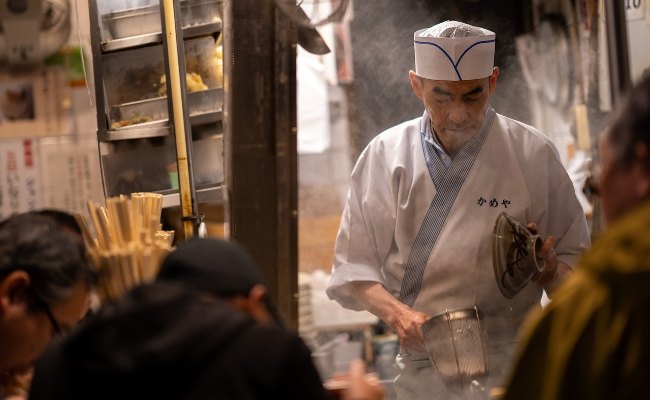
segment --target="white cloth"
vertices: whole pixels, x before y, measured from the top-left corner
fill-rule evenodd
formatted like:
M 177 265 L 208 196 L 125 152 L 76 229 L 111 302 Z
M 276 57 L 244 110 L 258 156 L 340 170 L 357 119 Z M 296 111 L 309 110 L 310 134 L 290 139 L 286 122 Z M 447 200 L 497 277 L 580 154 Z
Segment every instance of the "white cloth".
M 485 314 L 490 350 L 511 347 L 525 313 L 532 307 L 539 306 L 543 288 L 532 282 L 512 299 L 507 299 L 500 294 L 493 271 L 491 246 L 492 230 L 499 212 L 506 212 L 525 223 L 536 222 L 542 237 L 553 235 L 558 240 L 555 249 L 560 260 L 572 266 L 590 243 L 588 226 L 568 175 L 561 163 L 554 145 L 536 129 L 498 114 L 460 190 L 429 257 L 422 280 L 422 287 L 413 307 L 431 316 L 446 310 L 470 308 L 476 306 Z M 350 281 L 379 281 L 394 297 L 399 297 L 404 272 L 413 244 L 436 191 L 425 161 L 421 135 L 430 135 L 427 113 L 422 117 L 406 122 L 384 132 L 371 141 L 360 157 L 352 173 L 349 193 L 336 242 L 332 276 L 327 291 L 328 296 L 347 308 L 361 310 L 351 292 Z M 490 363 L 496 365 L 502 362 L 494 359 L 496 352 L 490 351 Z M 418 390 L 425 399 L 433 398 L 431 393 Z M 415 360 L 420 356 L 411 354 Z
M 297 142 L 298 154 L 315 154 L 322 153 L 330 147 L 331 140 L 330 131 L 330 113 L 328 97 L 328 85 L 325 75 L 325 67 L 321 61 L 322 57 L 310 53 L 298 46 L 296 62 L 298 103 L 297 101 Z

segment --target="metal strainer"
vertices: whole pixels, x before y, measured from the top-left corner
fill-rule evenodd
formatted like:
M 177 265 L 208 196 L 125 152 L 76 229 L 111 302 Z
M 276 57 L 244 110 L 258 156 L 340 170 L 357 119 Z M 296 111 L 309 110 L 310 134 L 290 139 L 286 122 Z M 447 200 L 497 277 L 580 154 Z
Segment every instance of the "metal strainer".
M 487 376 L 489 368 L 487 349 L 487 332 L 482 320 L 483 316 L 482 312 L 475 308 L 451 311 L 447 310 L 428 319 L 421 327 L 425 340 L 428 354 L 440 377 L 448 386 L 458 388 L 467 388 L 473 380 L 480 379 Z

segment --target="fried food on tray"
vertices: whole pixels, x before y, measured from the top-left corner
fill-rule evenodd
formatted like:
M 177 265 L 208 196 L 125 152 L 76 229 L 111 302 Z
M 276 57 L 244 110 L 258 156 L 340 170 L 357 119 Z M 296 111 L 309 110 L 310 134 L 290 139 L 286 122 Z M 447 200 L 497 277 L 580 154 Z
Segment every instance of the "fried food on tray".
M 190 93 L 198 91 L 207 90 L 208 88 L 203 81 L 201 75 L 194 72 L 186 73 L 187 90 Z M 160 79 L 159 95 L 164 97 L 167 93 L 166 82 L 166 76 L 167 75 L 163 74 Z

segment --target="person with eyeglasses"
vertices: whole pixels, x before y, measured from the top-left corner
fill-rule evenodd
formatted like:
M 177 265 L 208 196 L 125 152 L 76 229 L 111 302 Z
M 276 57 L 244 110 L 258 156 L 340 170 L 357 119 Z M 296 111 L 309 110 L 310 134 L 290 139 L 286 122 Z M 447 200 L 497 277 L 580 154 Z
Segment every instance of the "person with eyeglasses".
M 0 223 L 0 399 L 12 394 L 12 385 L 18 386 L 21 374 L 26 374 L 52 339 L 67 332 L 83 317 L 88 308 L 90 291 L 94 281 L 94 272 L 87 260 L 82 242 L 54 218 L 34 212 L 12 215 Z

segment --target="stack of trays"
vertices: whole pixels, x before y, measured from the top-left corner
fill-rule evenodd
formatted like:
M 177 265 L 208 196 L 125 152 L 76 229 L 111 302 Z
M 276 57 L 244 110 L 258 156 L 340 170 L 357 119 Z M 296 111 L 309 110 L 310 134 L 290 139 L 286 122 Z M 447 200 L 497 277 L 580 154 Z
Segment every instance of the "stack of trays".
M 311 349 L 314 350 L 317 344 L 317 330 L 314 325 L 312 301 L 312 292 L 311 277 L 308 275 L 303 273 L 299 273 L 298 284 L 298 318 L 299 334 Z

